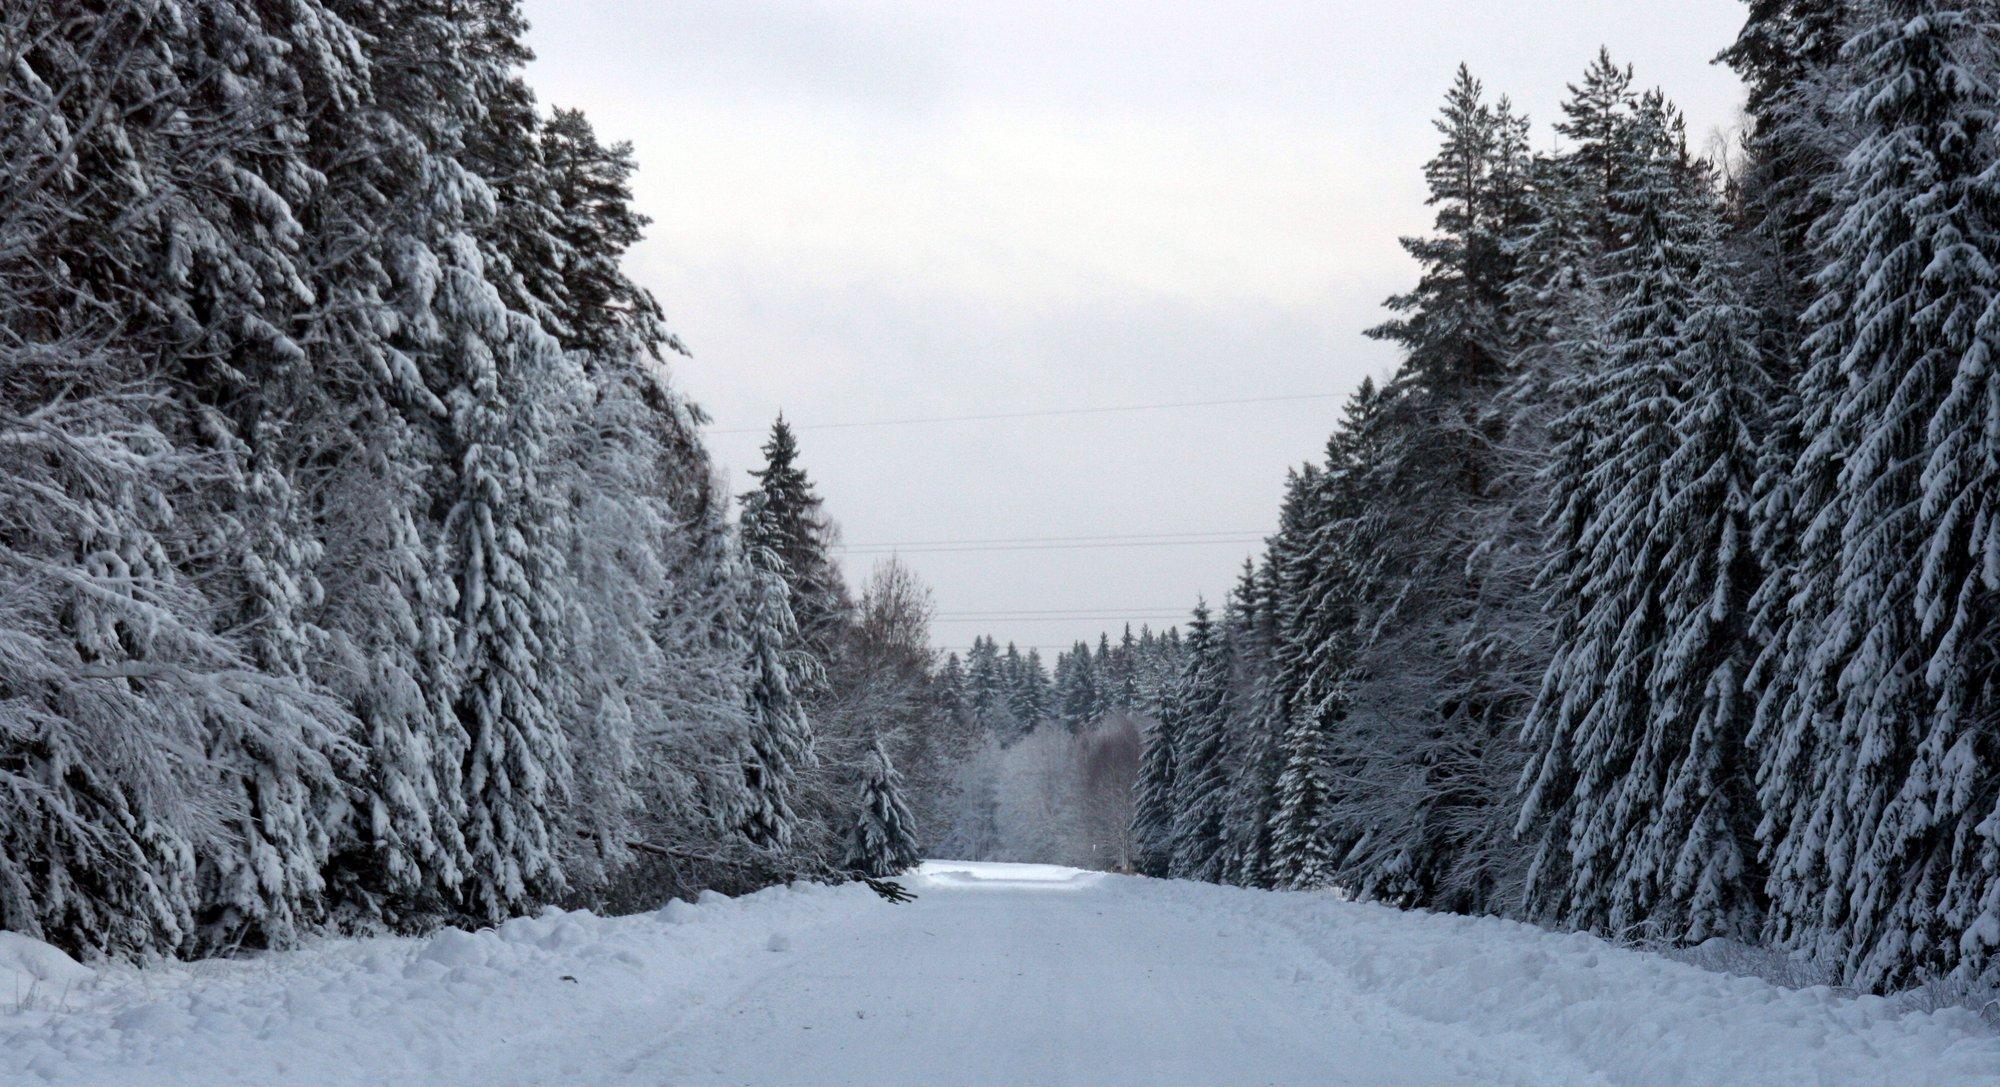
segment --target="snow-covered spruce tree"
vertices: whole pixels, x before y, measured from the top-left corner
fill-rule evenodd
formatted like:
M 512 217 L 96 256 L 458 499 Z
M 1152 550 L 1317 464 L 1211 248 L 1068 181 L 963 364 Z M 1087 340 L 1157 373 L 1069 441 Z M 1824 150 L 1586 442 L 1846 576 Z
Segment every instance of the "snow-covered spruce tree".
M 320 39 L 278 42 L 250 4 L 220 4 L 196 21 L 172 4 L 141 4 L 85 18 L 59 7 L 7 12 L 9 66 L 23 93 L 11 106 L 5 165 L 16 166 L 7 207 L 8 253 L 16 309 L 7 326 L 23 367 L 12 380 L 52 375 L 36 354 L 48 347 L 77 351 L 79 385 L 17 386 L 24 418 L 128 418 L 47 471 L 78 471 L 124 442 L 135 460 L 75 478 L 79 500 L 98 505 L 74 537 L 78 623 L 100 623 L 88 652 L 158 705 L 160 725 L 192 712 L 197 734 L 173 737 L 140 724 L 122 743 L 162 744 L 183 766 L 162 780 L 202 780 L 207 801 L 182 829 L 200 831 L 196 843 L 116 795 L 121 772 L 114 757 L 100 759 L 108 822 L 69 828 L 123 854 L 107 864 L 151 900 L 140 916 L 67 919 L 74 946 L 125 951 L 183 949 L 194 935 L 173 913 L 192 911 L 207 945 L 287 939 L 317 893 L 333 767 L 346 717 L 303 669 L 314 544 L 288 508 L 276 509 L 262 534 L 230 531 L 253 488 L 281 500 L 291 493 L 281 427 L 257 411 L 257 382 L 294 370 L 300 348 L 284 327 L 310 299 L 299 255 L 297 205 L 314 184 L 302 157 L 297 90 L 327 58 Z M 193 844 L 203 863 L 194 884 L 179 869 Z M 126 576 L 130 585 L 100 593 L 87 588 L 91 579 Z M 55 909 L 78 909 L 90 898 L 55 889 Z M 122 608 L 159 593 L 152 619 Z M 198 623 L 232 635 L 187 642 Z M 145 851 L 116 845 L 136 833 L 155 840 Z M 269 804 L 269 819 L 245 822 L 253 803 Z M 154 480 L 168 467 L 183 474 L 169 489 Z M 243 621 L 268 619 L 245 645 Z M 234 879 L 242 863 L 256 866 L 255 880 Z
M 1139 711 L 1141 701 L 1138 683 L 1138 667 L 1139 639 L 1128 622 L 1124 628 L 1118 648 L 1113 655 L 1113 665 L 1106 680 L 1112 706 L 1115 710 L 1129 714 Z
M 1682 442 L 1661 468 L 1662 501 L 1652 549 L 1667 575 L 1661 587 L 1663 642 L 1650 679 L 1652 716 L 1642 750 L 1662 772 L 1659 796 L 1632 795 L 1632 802 L 1649 804 L 1649 822 L 1627 880 L 1649 886 L 1651 928 L 1691 944 L 1716 936 L 1754 939 L 1761 919 L 1764 890 L 1761 866 L 1756 862 L 1754 766 L 1745 743 L 1755 703 L 1744 684 L 1754 652 L 1749 633 L 1749 603 L 1763 573 L 1750 546 L 1750 505 L 1760 453 L 1758 441 L 1770 398 L 1766 356 L 1756 336 L 1758 315 L 1740 302 L 1740 289 L 1712 244 L 1695 277 L 1693 310 L 1681 328 L 1677 371 L 1684 391 L 1669 429 Z M 1628 774 L 1627 789 L 1645 780 Z
M 441 574 L 441 557 L 419 520 L 426 459 L 399 413 L 357 416 L 353 430 L 369 472 L 346 478 L 335 510 L 353 533 L 332 538 L 328 558 L 336 579 L 328 584 L 330 653 L 350 681 L 333 683 L 360 719 L 360 756 L 354 782 L 355 812 L 336 840 L 328 876 L 329 909 L 341 925 L 422 929 L 451 914 L 465 871 L 462 733 L 453 710 L 458 682 L 454 649 L 456 586 Z
M 558 434 L 553 390 L 565 368 L 546 298 L 529 290 L 511 262 L 521 251 L 554 252 L 545 240 L 508 237 L 509 228 L 546 230 L 546 218 L 517 206 L 525 201 L 549 202 L 542 172 L 519 169 L 535 140 L 532 113 L 518 109 L 519 21 L 511 3 L 495 0 L 438 8 L 418 3 L 347 0 L 344 7 L 383 56 L 376 92 L 400 128 L 375 130 L 415 173 L 416 229 L 398 238 L 388 257 L 400 315 L 391 334 L 444 414 L 424 421 L 442 469 L 434 491 L 450 497 L 430 511 L 457 597 L 453 734 L 443 738 L 461 757 L 462 784 L 444 783 L 462 796 L 466 860 L 457 909 L 467 918 L 494 919 L 548 900 L 563 888 L 561 802 L 569 775 L 568 746 L 559 715 L 566 693 L 553 665 L 566 648 L 563 529 L 543 475 Z
M 1761 567 L 1783 571 L 1793 562 L 1812 511 L 1792 499 L 1793 470 L 1807 447 L 1800 390 L 1808 359 L 1802 345 L 1808 330 L 1801 317 L 1813 298 L 1812 280 L 1821 263 L 1810 236 L 1835 199 L 1843 164 L 1860 135 L 1854 117 L 1839 104 L 1852 91 L 1856 68 L 1840 61 L 1841 48 L 1867 4 L 1848 0 L 1753 0 L 1742 34 L 1720 58 L 1736 69 L 1749 85 L 1748 111 L 1752 122 L 1744 162 L 1734 182 L 1740 227 L 1727 245 L 1742 269 L 1736 277 L 1745 303 L 1754 308 L 1775 391 L 1759 436 L 1763 463 L 1755 477 L 1751 546 Z M 1752 605 L 1753 635 L 1761 645 L 1773 642 L 1790 592 L 1788 578 L 1772 577 Z M 1765 670 L 1748 676 L 1749 684 L 1769 698 L 1783 700 L 1794 675 Z
M 1173 717 L 1164 710 L 1151 718 L 1143 732 L 1141 761 L 1135 786 L 1131 836 L 1134 870 L 1147 876 L 1164 877 L 1171 873 L 1176 788 L 1174 763 L 1176 740 L 1173 730 Z
M 1837 112 L 1838 55 L 1857 14 L 1866 5 L 1849 0 L 1748 0 L 1749 14 L 1736 40 L 1719 57 L 1737 71 L 1749 86 L 1747 107 L 1752 123 L 1747 142 L 1748 160 L 1740 185 L 1749 228 L 1770 262 L 1752 296 L 1790 346 L 1797 344 L 1790 326 L 1808 299 L 1803 287 L 1812 270 L 1811 224 L 1824 212 L 1829 193 L 1824 184 L 1837 174 L 1851 139 L 1852 126 Z
M 1679 852 L 1685 837 L 1657 825 L 1669 777 L 1684 758 L 1708 759 L 1710 752 L 1689 750 L 1685 675 L 1667 679 L 1668 704 L 1653 699 L 1668 641 L 1666 618 L 1674 582 L 1693 578 L 1699 608 L 1715 609 L 1697 556 L 1730 541 L 1704 537 L 1684 541 L 1678 533 L 1700 528 L 1682 485 L 1666 481 L 1667 464 L 1685 453 L 1687 437 L 1674 429 L 1687 388 L 1685 331 L 1699 304 L 1697 284 L 1720 226 L 1705 168 L 1688 160 L 1677 116 L 1654 94 L 1640 103 L 1615 168 L 1607 202 L 1618 247 L 1608 255 L 1601 291 L 1611 309 L 1600 337 L 1608 352 L 1591 370 L 1570 376 L 1555 391 L 1575 406 L 1553 426 L 1558 449 L 1549 476 L 1552 534 L 1545 580 L 1558 621 L 1557 650 L 1525 728 L 1531 750 L 1519 823 L 1524 833 L 1540 822 L 1541 841 L 1528 882 L 1535 911 L 1566 924 L 1617 933 L 1678 923 L 1659 908 L 1674 863 L 1657 851 Z M 1740 885 L 1725 892 L 1737 903 L 1752 895 Z M 1741 935 L 1750 917 L 1738 912 L 1731 933 Z M 1675 554 L 1688 565 L 1676 570 L 1664 562 Z M 1742 345 L 1709 343 L 1709 351 Z M 1697 690 L 1713 677 L 1695 678 Z
M 1334 884 L 1344 845 L 1332 816 L 1333 804 L 1339 789 L 1328 738 L 1315 716 L 1295 716 L 1281 739 L 1282 766 L 1276 783 L 1276 808 L 1272 820 L 1270 853 L 1265 875 L 1271 886 L 1282 889 L 1311 890 Z
M 440 299 L 451 316 L 470 322 L 494 322 L 503 338 L 497 344 L 462 338 L 456 351 L 461 385 L 450 394 L 453 436 L 462 453 L 458 495 L 444 527 L 459 569 L 461 687 L 456 710 L 468 741 L 464 782 L 470 864 L 463 893 L 465 907 L 475 918 L 498 919 L 552 897 L 565 885 L 558 861 L 559 807 L 568 784 L 570 755 L 562 724 L 554 715 L 560 698 L 549 670 L 557 649 L 547 638 L 561 622 L 561 557 L 539 513 L 541 430 L 502 387 L 501 368 L 522 365 L 553 350 L 553 342 L 526 318 L 506 312 L 495 290 L 482 278 L 479 254 L 462 249 L 463 266 L 446 271 Z
M 1011 687 L 1010 677 L 1006 673 L 997 643 L 991 636 L 976 639 L 967 657 L 967 678 L 968 696 L 973 722 L 980 731 L 991 734 L 1003 745 L 1014 741 L 1031 729 L 1035 722 L 1021 720 L 1014 716 L 1008 694 Z
M 1039 650 L 1031 648 L 1022 661 L 1022 673 L 1012 705 L 1019 719 L 1030 723 L 1030 727 L 1050 717 L 1057 697 L 1048 669 L 1043 665 Z
M 248 711 L 212 716 L 205 748 L 235 799 L 222 838 L 199 854 L 201 944 L 208 949 L 287 942 L 317 915 L 333 814 L 343 803 L 332 760 L 343 757 L 352 721 L 321 685 L 316 665 L 319 542 L 295 484 L 310 450 L 301 439 L 326 414 L 327 390 L 305 359 L 314 302 L 300 213 L 324 182 L 311 160 L 306 122 L 315 108 L 342 113 L 363 80 L 350 35 L 316 2 L 280 19 L 253 2 L 206 4 L 199 13 L 156 7 L 124 30 L 145 39 L 161 63 L 123 109 L 158 109 L 178 116 L 153 149 L 171 157 L 149 164 L 167 182 L 139 239 L 165 253 L 119 311 L 159 325 L 162 367 L 180 392 L 179 442 L 206 455 L 218 471 L 176 509 L 190 547 L 175 560 L 203 579 L 222 627 L 242 634 L 245 651 L 271 691 L 292 691 Z
M 750 665 L 750 683 L 747 691 L 749 727 L 742 759 L 748 806 L 739 828 L 752 845 L 781 851 L 791 848 L 799 820 L 792 803 L 798 773 L 816 763 L 811 725 L 799 700 L 794 674 L 806 655 L 796 647 L 798 631 L 791 614 L 782 558 L 755 541 L 772 538 L 771 530 L 762 523 L 767 511 L 762 496 L 755 491 L 745 503 L 738 531 L 752 580 L 747 598 L 744 631 Z
M 1804 530 L 1784 594 L 1766 594 L 1778 609 L 1763 674 L 1786 676 L 1760 703 L 1756 732 L 1776 938 L 1841 956 L 1854 982 L 1883 987 L 1953 970 L 1978 975 L 2000 945 L 2000 856 L 1996 858 L 1992 720 L 1996 712 L 1994 650 L 2000 583 L 2000 427 L 1992 366 L 1999 230 L 1992 123 L 1994 21 L 1987 5 L 1886 0 L 1842 51 L 1856 87 L 1843 104 L 1862 134 L 1814 237 L 1823 266 L 1814 281 L 1799 418 L 1805 449 L 1788 484 L 1788 501 Z
M 971 714 L 964 663 L 956 651 L 948 652 L 934 674 L 931 690 L 933 705 L 942 722 L 958 736 L 968 736 L 972 733 Z
M 1170 875 L 1218 883 L 1225 873 L 1224 817 L 1229 793 L 1228 733 L 1232 696 L 1231 648 L 1225 631 L 1217 627 L 1204 603 L 1197 605 L 1190 623 L 1186 666 L 1162 715 L 1174 742 L 1173 807 L 1170 834 Z
M 915 866 L 921 858 L 914 818 L 902 796 L 902 782 L 879 738 L 872 746 L 862 792 L 860 810 L 849 834 L 843 864 L 847 870 L 871 877 L 884 878 L 900 874 Z
M 851 610 L 847 587 L 829 553 L 836 532 L 823 510 L 823 502 L 802 465 L 798 464 L 799 448 L 791 428 L 782 417 L 776 420 L 763 450 L 765 466 L 752 472 L 758 483 L 752 495 L 758 496 L 765 510 L 754 522 L 752 546 L 772 552 L 781 562 L 791 608 L 798 626 L 798 646 L 823 667 L 832 659 L 834 643 Z M 802 674 L 800 693 L 809 699 L 822 688 L 823 677 Z
M 1624 247 L 1610 200 L 1626 166 L 1647 160 L 1632 155 L 1632 130 L 1641 99 L 1632 89 L 1633 73 L 1601 51 L 1565 101 L 1557 131 L 1567 142 L 1563 151 L 1534 159 L 1523 217 L 1505 244 L 1517 263 L 1507 290 L 1504 346 L 1511 371 L 1505 396 L 1505 452 L 1497 464 L 1495 500 L 1482 505 L 1473 530 L 1481 538 L 1479 566 L 1485 574 L 1477 620 L 1486 633 L 1468 640 L 1493 687 L 1515 692 L 1505 711 L 1518 734 L 1550 669 L 1559 642 L 1561 609 L 1546 606 L 1545 581 L 1552 555 L 1581 553 L 1590 544 L 1583 535 L 1595 511 L 1587 491 L 1572 488 L 1558 495 L 1556 482 L 1588 478 L 1596 434 L 1585 404 L 1592 394 L 1589 379 L 1612 349 L 1604 336 L 1611 322 L 1611 251 Z M 1520 870 L 1560 885 L 1564 851 L 1519 857 Z M 1507 896 L 1509 909 L 1526 910 L 1520 899 L 1524 877 Z M 1511 835 L 1520 819 L 1517 801 L 1507 813 Z M 1521 773 L 1539 774 L 1548 768 L 1537 762 Z M 1550 791 L 1564 797 L 1568 778 Z M 1536 759 L 1520 744 L 1521 756 Z
M 1266 887 L 1272 815 L 1281 763 L 1279 740 L 1284 729 L 1283 698 L 1277 692 L 1278 677 L 1272 665 L 1276 606 L 1273 558 L 1260 567 L 1247 560 L 1228 611 L 1226 635 L 1232 642 L 1232 715 L 1228 725 L 1229 792 L 1224 811 L 1225 881 L 1239 886 Z
M 1352 595 L 1363 554 L 1350 550 L 1346 528 L 1361 499 L 1354 482 L 1364 470 L 1362 441 L 1379 396 L 1372 380 L 1364 378 L 1328 444 L 1325 468 L 1303 473 L 1281 536 L 1288 555 L 1280 588 L 1278 643 L 1274 649 L 1275 685 L 1288 699 L 1284 706 L 1267 878 L 1277 888 L 1309 889 L 1331 884 L 1353 835 L 1336 816 L 1336 805 L 1343 795 L 1335 762 L 1335 735 L 1345 719 L 1352 685 L 1357 678 L 1353 653 L 1358 641 Z
M 1098 714 L 1098 701 L 1096 667 L 1088 646 L 1080 641 L 1058 657 L 1052 701 L 1056 716 L 1071 733 L 1082 733 L 1094 722 Z

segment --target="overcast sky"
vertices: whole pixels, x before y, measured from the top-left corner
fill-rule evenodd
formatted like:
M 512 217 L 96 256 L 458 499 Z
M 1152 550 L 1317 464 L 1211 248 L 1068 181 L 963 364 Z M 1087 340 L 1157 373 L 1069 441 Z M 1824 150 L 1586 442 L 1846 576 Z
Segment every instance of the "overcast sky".
M 695 353 L 677 366 L 680 385 L 716 419 L 709 444 L 737 486 L 758 462 L 758 433 L 781 409 L 798 425 L 1227 399 L 1340 394 L 1394 366 L 1394 352 L 1361 334 L 1416 273 L 1395 239 L 1428 226 L 1420 167 L 1435 148 L 1431 120 L 1459 61 L 1532 114 L 1542 147 L 1565 90 L 1603 44 L 1683 106 L 1699 144 L 1737 127 L 1742 93 L 1731 72 L 1710 62 L 1742 22 L 1740 0 L 1363 0 L 1292 2 L 813 0 L 526 0 L 542 101 L 586 110 L 604 136 L 636 144 L 638 205 L 655 223 L 630 264 Z M 1319 454 L 1340 404 L 1330 400 L 801 432 L 805 460 L 852 545 L 1271 530 L 1286 467 Z M 937 593 L 937 645 L 962 648 L 980 630 L 1047 649 L 1132 620 L 1164 625 L 1202 594 L 1219 599 L 1253 544 L 1161 545 L 905 554 Z M 987 618 L 1022 611 L 1076 613 L 1056 618 Z M 875 557 L 847 559 L 857 583 Z

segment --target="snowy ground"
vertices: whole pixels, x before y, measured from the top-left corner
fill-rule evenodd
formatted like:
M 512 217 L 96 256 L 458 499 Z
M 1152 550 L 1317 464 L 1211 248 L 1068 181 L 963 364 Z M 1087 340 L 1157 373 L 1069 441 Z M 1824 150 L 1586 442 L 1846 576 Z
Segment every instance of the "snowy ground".
M 933 862 L 910 881 L 921 900 L 892 907 L 861 888 L 778 889 L 622 919 L 555 913 L 477 934 L 336 942 L 259 960 L 88 972 L 18 937 L 0 941 L 0 1084 L 165 1085 L 642 1085 L 995 1084 L 1637 1085 L 2000 1086 L 2000 1040 L 1967 1013 L 1904 1014 L 1888 1001 L 1791 990 L 1502 922 L 1408 914 L 1332 900 L 1099 875 L 1052 867 Z

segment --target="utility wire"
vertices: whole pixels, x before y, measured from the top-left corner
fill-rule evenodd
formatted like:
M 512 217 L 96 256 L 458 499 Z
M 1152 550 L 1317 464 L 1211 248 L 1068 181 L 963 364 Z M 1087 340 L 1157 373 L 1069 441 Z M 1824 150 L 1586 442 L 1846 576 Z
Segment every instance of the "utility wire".
M 1069 416 L 1095 415 L 1190 408 L 1334 400 L 1348 395 L 1328 393 L 1261 397 L 1202 401 L 1187 401 L 1086 408 L 1079 408 L 857 421 L 813 424 L 793 424 L 793 430 L 822 430 L 868 428 Z M 712 430 L 708 433 L 716 435 L 733 435 L 763 433 L 767 427 Z

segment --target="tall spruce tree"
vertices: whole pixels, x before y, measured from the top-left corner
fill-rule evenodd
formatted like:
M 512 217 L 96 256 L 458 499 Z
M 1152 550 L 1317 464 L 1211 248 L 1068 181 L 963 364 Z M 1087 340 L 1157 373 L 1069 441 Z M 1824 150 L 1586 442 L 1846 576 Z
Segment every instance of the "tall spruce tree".
M 1993 13 L 1984 5 L 1887 0 L 1843 50 L 1855 88 L 1842 105 L 1862 132 L 1814 240 L 1820 260 L 1798 408 L 1805 448 L 1786 490 L 1803 535 L 1773 622 L 1765 674 L 1789 677 L 1765 691 L 1757 727 L 1776 936 L 1842 956 L 1852 976 L 1865 985 L 1889 985 L 1954 969 L 1977 973 L 2000 941 L 1993 814 L 1993 737 L 1978 724 L 1996 714 L 1993 661 L 2000 568 L 2000 455 L 1993 372 L 1996 227 L 1995 155 L 1991 129 Z
M 1131 829 L 1133 867 L 1143 875 L 1163 878 L 1171 873 L 1176 790 L 1174 761 L 1176 742 L 1172 717 L 1163 711 L 1149 720 L 1142 737 L 1141 761 L 1134 785 L 1133 811 Z
M 1613 157 L 1607 201 L 1616 248 L 1609 255 L 1601 288 L 1610 311 L 1600 338 L 1608 352 L 1592 369 L 1571 375 L 1554 390 L 1576 406 L 1554 426 L 1557 446 L 1550 486 L 1554 531 L 1545 582 L 1558 620 L 1559 647 L 1524 729 L 1531 750 L 1519 826 L 1524 831 L 1542 817 L 1542 843 L 1528 879 L 1538 910 L 1571 925 L 1620 933 L 1652 920 L 1662 872 L 1638 847 L 1679 745 L 1662 741 L 1684 723 L 1662 718 L 1649 696 L 1665 636 L 1661 552 L 1667 545 L 1664 470 L 1685 439 L 1672 429 L 1684 391 L 1682 332 L 1697 305 L 1696 286 L 1717 216 L 1704 167 L 1689 160 L 1678 116 L 1655 94 L 1644 98 Z
M 823 668 L 833 657 L 834 644 L 851 611 L 847 588 L 830 554 L 836 531 L 823 510 L 823 501 L 799 460 L 799 448 L 793 431 L 782 416 L 775 421 L 763 451 L 765 466 L 750 473 L 759 481 L 754 494 L 764 507 L 755 522 L 753 546 L 769 551 L 781 561 L 790 605 L 798 626 L 798 646 Z M 818 676 L 802 676 L 801 693 L 810 696 L 823 686 Z
M 1658 795 L 1628 793 L 1634 803 L 1647 803 L 1650 817 L 1628 880 L 1648 889 L 1652 928 L 1691 944 L 1716 936 L 1752 939 L 1761 925 L 1764 892 L 1761 866 L 1756 862 L 1754 768 L 1746 744 L 1754 703 L 1744 685 L 1755 650 L 1749 632 L 1749 603 L 1763 573 L 1750 544 L 1750 514 L 1761 432 L 1771 396 L 1766 356 L 1757 336 L 1757 315 L 1746 305 L 1713 239 L 1694 281 L 1694 309 L 1681 327 L 1677 376 L 1685 389 L 1668 428 L 1681 442 L 1661 468 L 1662 499 L 1650 549 L 1666 574 L 1661 589 L 1663 639 L 1650 679 L 1651 716 L 1643 747 L 1662 776 Z
M 1224 822 L 1229 794 L 1228 734 L 1232 697 L 1231 647 L 1225 632 L 1216 625 L 1205 604 L 1198 604 L 1190 623 L 1186 664 L 1163 716 L 1174 739 L 1170 872 L 1177 877 L 1219 882 L 1228 870 Z
M 766 514 L 761 495 L 753 494 L 745 505 L 739 534 L 752 580 L 744 623 L 749 652 L 751 679 L 748 691 L 750 724 L 743 763 L 749 806 L 740 827 L 752 844 L 782 851 L 792 846 L 800 822 L 793 803 L 799 772 L 817 763 L 811 726 L 799 699 L 793 672 L 803 654 L 796 646 L 797 628 L 791 615 L 782 557 L 755 542 L 774 536 L 762 522 Z

